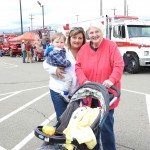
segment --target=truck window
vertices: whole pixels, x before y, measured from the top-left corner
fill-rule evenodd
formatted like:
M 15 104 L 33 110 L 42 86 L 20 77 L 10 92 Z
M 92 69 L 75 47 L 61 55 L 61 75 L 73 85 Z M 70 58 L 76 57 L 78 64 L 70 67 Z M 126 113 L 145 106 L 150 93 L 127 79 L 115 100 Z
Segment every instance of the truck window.
M 118 26 L 114 26 L 113 29 L 113 37 L 117 38 L 118 36 Z
M 136 37 L 150 37 L 150 26 L 142 25 L 129 25 L 127 26 L 129 37 L 129 38 Z
M 119 38 L 125 38 L 125 26 L 124 25 L 120 25 L 119 28 Z
M 114 26 L 113 29 L 113 36 L 117 38 L 125 38 L 126 34 L 125 33 L 125 26 L 124 25 L 120 25 L 118 26 Z
M 125 26 L 123 24 L 122 29 L 122 38 L 125 38 L 126 37 L 125 30 Z

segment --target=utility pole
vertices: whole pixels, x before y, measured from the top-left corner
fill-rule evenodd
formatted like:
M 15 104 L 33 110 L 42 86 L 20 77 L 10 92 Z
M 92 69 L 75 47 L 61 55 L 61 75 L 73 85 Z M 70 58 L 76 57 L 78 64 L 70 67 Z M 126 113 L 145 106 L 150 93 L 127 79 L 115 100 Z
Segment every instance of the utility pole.
M 78 21 L 79 15 L 76 15 L 77 19 L 77 23 Z
M 29 16 L 32 16 L 28 19 L 31 19 L 31 32 L 33 29 L 33 24 L 32 20 L 34 19 L 32 14 Z
M 23 34 L 23 29 L 22 16 L 22 9 L 21 0 L 19 0 L 20 6 L 20 14 L 21 26 L 21 34 Z
M 115 13 L 117 9 L 115 8 L 111 9 L 114 11 L 114 15 L 115 17 Z
M 129 14 L 129 8 L 127 4 L 127 17 Z
M 29 33 L 30 31 L 30 27 L 28 27 L 29 29 Z
M 126 0 L 124 0 L 124 16 L 128 15 L 127 14 L 127 4 Z
M 103 14 L 103 7 L 102 0 L 100 0 L 100 16 L 104 15 Z

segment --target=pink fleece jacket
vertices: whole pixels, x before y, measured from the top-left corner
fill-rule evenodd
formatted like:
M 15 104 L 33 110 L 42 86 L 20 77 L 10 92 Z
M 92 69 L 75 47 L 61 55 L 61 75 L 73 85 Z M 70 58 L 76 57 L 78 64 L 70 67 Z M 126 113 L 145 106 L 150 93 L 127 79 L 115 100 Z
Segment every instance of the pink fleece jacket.
M 78 53 L 75 71 L 76 71 L 77 78 L 80 85 L 85 83 L 85 81 L 89 81 L 93 82 L 104 83 L 102 82 L 108 79 L 119 89 L 121 89 L 121 84 L 120 82 L 124 68 L 124 62 L 119 50 L 116 44 L 113 42 L 109 40 L 105 39 L 103 39 L 102 42 L 96 52 L 90 48 L 90 44 L 89 42 L 82 46 L 79 52 Z M 118 105 L 120 98 L 109 108 L 112 109 L 118 106 Z M 113 90 L 112 92 L 115 94 L 115 93 Z

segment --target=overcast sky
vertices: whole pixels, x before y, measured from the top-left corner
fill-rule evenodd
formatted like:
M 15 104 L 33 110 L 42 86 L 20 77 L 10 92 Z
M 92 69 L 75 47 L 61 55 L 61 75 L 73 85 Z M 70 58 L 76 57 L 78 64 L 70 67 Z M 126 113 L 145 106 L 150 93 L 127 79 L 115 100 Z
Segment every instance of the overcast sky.
M 50 24 L 60 24 L 62 25 L 68 23 L 72 23 L 79 21 L 87 20 L 90 19 L 94 19 L 100 17 L 100 0 L 39 0 L 44 6 L 44 20 L 45 26 L 50 26 Z M 0 10 L 0 32 L 4 31 L 9 30 L 13 32 L 15 30 L 21 28 L 20 21 L 20 5 L 19 0 L 0 0 L 1 7 Z M 23 30 L 29 30 L 29 27 L 31 27 L 31 14 L 32 16 L 32 21 L 33 29 L 35 29 L 40 26 L 41 28 L 43 23 L 42 16 L 42 8 L 38 5 L 37 0 L 21 0 L 22 8 Z M 129 15 L 144 16 L 150 16 L 149 1 L 150 0 L 127 0 L 128 7 L 128 11 Z M 124 0 L 103 0 L 103 15 L 107 14 L 108 15 L 112 16 L 114 13 L 113 8 L 115 8 L 116 9 L 115 14 L 118 15 L 123 15 L 124 13 Z

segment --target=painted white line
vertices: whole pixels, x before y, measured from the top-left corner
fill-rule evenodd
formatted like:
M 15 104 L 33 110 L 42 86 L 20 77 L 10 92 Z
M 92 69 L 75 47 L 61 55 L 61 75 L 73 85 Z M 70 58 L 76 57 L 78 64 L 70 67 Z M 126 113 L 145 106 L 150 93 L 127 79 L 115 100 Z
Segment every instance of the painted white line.
M 146 98 L 147 108 L 149 120 L 149 125 L 150 123 L 150 95 L 146 95 Z
M 12 94 L 0 99 L 0 102 L 6 99 L 18 94 L 22 92 L 21 91 L 17 91 L 19 92 L 16 92 Z
M 125 89 L 121 89 L 124 91 L 125 91 L 138 94 L 145 95 L 146 99 L 147 110 L 148 114 L 149 123 L 150 125 L 150 94 L 139 92 Z
M 0 150 L 6 150 L 6 149 L 0 146 Z
M 121 90 L 134 93 L 145 95 L 148 93 L 144 93 L 135 91 L 125 89 L 121 89 Z
M 16 92 L 23 92 L 33 90 L 44 88 L 49 86 L 47 85 L 48 86 L 44 86 L 33 88 L 23 90 L 17 91 L 6 93 L 0 94 L 0 96 L 4 95 L 8 95 Z
M 27 136 L 19 143 L 13 148 L 10 150 L 19 150 L 25 145 L 33 138 L 35 137 L 34 132 L 33 130 L 28 136 Z M 55 113 L 53 114 L 46 120 L 41 124 L 42 126 L 47 124 L 56 117 L 56 114 Z M 1 149 L 0 148 L 0 150 L 1 150 Z
M 1 118 L 0 119 L 0 123 L 11 117 L 20 111 L 24 109 L 34 103 L 42 98 L 48 94 L 49 94 L 49 91 L 45 93 L 38 97 L 27 103 L 21 107 L 12 112 L 5 116 Z
M 8 68 L 12 68 L 17 67 L 19 66 L 14 64 L 3 62 L 0 63 L 4 66 L 2 67 Z

